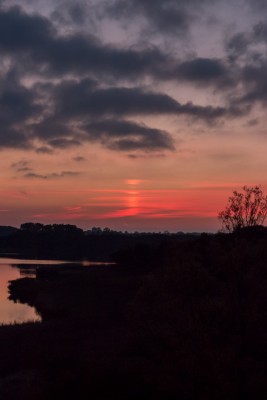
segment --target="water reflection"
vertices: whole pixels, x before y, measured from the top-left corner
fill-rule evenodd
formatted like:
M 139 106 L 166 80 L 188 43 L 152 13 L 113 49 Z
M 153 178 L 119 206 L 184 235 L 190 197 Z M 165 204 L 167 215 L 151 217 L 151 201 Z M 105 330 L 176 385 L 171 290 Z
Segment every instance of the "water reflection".
M 8 286 L 9 281 L 25 277 L 34 278 L 36 277 L 36 268 L 40 265 L 60 265 L 67 262 L 63 261 L 53 260 L 32 260 L 16 258 L 0 258 L 0 324 L 21 323 L 31 321 L 40 321 L 41 319 L 34 308 L 24 304 L 16 303 L 9 299 Z
M 79 262 L 73 262 L 54 260 L 33 260 L 14 258 L 0 258 L 0 324 L 17 323 L 32 321 L 40 321 L 41 319 L 34 308 L 24 304 L 16 303 L 9 299 L 8 286 L 9 281 L 25 277 L 34 278 L 36 277 L 36 272 L 39 266 L 48 266 L 49 268 L 53 266 L 57 267 L 64 264 L 70 267 L 93 267 L 105 265 L 112 265 L 112 263 L 94 262 L 87 261 L 87 260 Z
M 20 269 L 12 267 L 12 265 L 6 264 L 1 263 L 0 268 L 0 323 L 4 324 L 13 323 L 20 323 L 30 321 L 40 321 L 41 319 L 34 308 L 29 306 L 25 304 L 15 303 L 7 298 L 9 295 L 8 290 L 8 281 L 21 278 L 26 271 L 26 268 L 21 275 Z M 33 271 L 29 271 L 29 277 L 36 277 Z
M 36 268 L 33 268 L 29 266 L 30 267 L 25 268 L 21 268 L 18 266 L 20 273 L 20 277 L 23 278 L 25 277 L 30 278 L 36 278 Z

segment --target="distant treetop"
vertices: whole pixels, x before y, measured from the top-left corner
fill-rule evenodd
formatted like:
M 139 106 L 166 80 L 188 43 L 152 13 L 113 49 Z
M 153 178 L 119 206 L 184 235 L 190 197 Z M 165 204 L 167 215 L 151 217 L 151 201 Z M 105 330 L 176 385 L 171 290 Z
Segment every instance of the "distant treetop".
M 235 232 L 243 228 L 248 227 L 254 227 L 259 225 L 263 225 L 267 215 L 267 196 L 264 195 L 263 191 L 260 186 L 245 186 L 242 188 L 243 192 L 234 191 L 232 196 L 229 197 L 228 202 L 224 210 L 219 213 L 218 217 L 221 222 L 223 230 L 229 232 Z

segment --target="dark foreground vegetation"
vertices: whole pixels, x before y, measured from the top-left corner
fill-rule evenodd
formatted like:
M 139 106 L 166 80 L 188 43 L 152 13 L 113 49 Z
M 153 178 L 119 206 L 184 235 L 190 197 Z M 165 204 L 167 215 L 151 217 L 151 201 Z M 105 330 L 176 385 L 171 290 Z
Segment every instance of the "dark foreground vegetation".
M 43 323 L 6 326 L 0 327 L 0 399 L 83 399 L 106 400 L 112 399 L 195 400 L 265 399 L 267 395 L 267 236 L 265 228 L 244 229 L 234 234 L 202 235 L 198 237 L 166 237 L 160 242 L 144 242 L 129 250 L 124 249 L 116 253 L 117 265 L 88 268 L 76 267 L 72 265 L 61 267 L 56 275 L 47 271 L 39 272 L 37 280 L 26 278 L 12 282 L 10 289 L 13 298 L 36 306 L 43 318 Z
M 183 239 L 196 236 L 198 234 L 186 234 L 179 232 L 175 234 L 166 233 L 133 233 L 113 231 L 108 228 L 103 229 L 95 227 L 88 231 L 84 231 L 74 225 L 66 224 L 59 224 L 45 225 L 38 223 L 23 223 L 19 229 L 8 227 L 0 227 L 0 254 L 16 254 L 26 258 L 61 259 L 76 260 L 87 259 L 95 261 L 111 261 L 113 254 L 122 249 L 134 249 L 138 244 L 145 245 L 156 246 L 160 243 L 170 240 L 170 237 Z

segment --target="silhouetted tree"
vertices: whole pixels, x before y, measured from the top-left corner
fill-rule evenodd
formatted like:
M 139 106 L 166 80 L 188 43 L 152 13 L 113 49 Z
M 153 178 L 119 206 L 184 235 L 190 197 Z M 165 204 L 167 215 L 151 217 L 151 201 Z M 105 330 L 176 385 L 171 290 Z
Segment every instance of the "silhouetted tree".
M 21 230 L 34 233 L 39 232 L 43 229 L 44 225 L 40 223 L 36 223 L 29 222 L 21 224 L 20 228 Z
M 267 215 L 267 196 L 265 196 L 260 186 L 256 186 L 252 187 L 245 186 L 242 188 L 243 192 L 234 191 L 232 196 L 229 197 L 227 205 L 225 209 L 219 213 L 218 217 L 222 224 L 223 229 L 229 232 L 234 232 L 243 228 L 248 227 L 252 227 L 263 224 L 265 219 Z

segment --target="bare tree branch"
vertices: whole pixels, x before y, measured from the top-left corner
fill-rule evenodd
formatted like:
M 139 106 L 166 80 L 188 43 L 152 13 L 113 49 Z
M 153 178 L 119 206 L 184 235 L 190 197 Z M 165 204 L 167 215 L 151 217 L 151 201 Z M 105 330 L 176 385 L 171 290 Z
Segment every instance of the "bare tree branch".
M 265 196 L 260 186 L 256 186 L 252 187 L 245 186 L 242 188 L 244 193 L 240 192 L 234 191 L 232 196 L 229 197 L 225 210 L 221 211 L 218 215 L 219 220 L 221 221 L 223 230 L 229 232 L 234 232 L 245 227 L 250 227 L 260 225 L 262 225 L 267 215 L 267 196 Z

